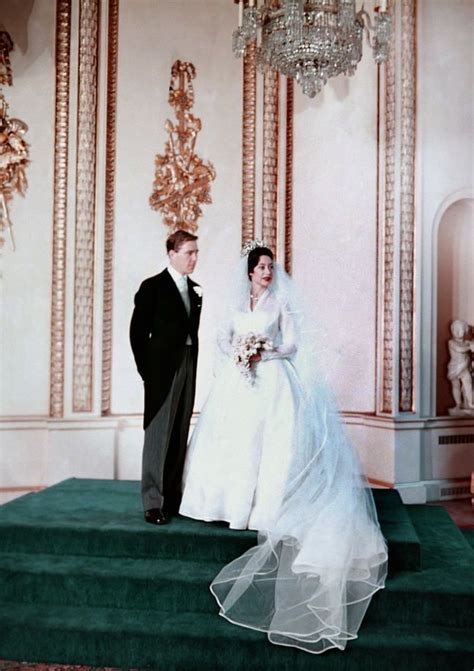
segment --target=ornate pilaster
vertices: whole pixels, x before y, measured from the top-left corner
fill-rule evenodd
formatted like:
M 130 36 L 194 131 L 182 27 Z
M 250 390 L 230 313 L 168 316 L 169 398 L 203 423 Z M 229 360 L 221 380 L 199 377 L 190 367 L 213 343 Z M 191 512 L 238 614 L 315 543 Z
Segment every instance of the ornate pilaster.
M 385 413 L 392 413 L 394 402 L 393 396 L 394 388 L 394 299 L 395 209 L 396 138 L 395 111 L 395 38 L 392 34 L 389 51 L 389 56 L 385 65 L 385 163 L 383 222 L 383 273 L 382 278 L 383 300 L 383 334 L 382 338 L 383 346 L 382 354 L 383 358 L 382 371 L 382 401 L 381 410 Z M 396 31 L 395 17 L 392 30 Z
M 279 126 L 279 73 L 270 69 L 264 75 L 263 108 L 263 160 L 262 183 L 262 237 L 274 251 L 277 247 L 278 193 L 278 182 Z
M 287 77 L 286 104 L 286 128 L 285 181 L 285 210 L 284 233 L 284 264 L 286 272 L 291 273 L 292 265 L 292 245 L 293 205 L 293 125 L 294 103 L 294 80 Z
M 415 244 L 415 154 L 416 132 L 416 0 L 402 0 L 401 19 L 402 52 L 401 67 L 401 131 L 400 238 L 400 321 L 399 332 L 400 336 L 399 403 L 399 410 L 403 412 L 414 411 L 414 316 L 415 307 L 414 284 Z
M 116 140 L 117 73 L 118 52 L 119 0 L 109 0 L 108 11 L 107 77 L 106 146 L 105 197 L 104 248 L 103 307 L 102 334 L 102 394 L 101 411 L 102 415 L 110 415 L 111 391 L 112 333 L 113 281 L 113 260 L 115 213 Z
M 93 359 L 93 338 L 95 222 L 96 174 L 97 83 L 98 57 L 99 0 L 80 0 L 79 27 L 79 66 L 77 132 L 75 235 L 74 324 L 73 345 L 73 412 L 92 412 Z
M 414 327 L 415 229 L 415 184 L 416 70 L 416 0 L 406 0 L 396 3 L 391 0 L 389 6 L 393 19 L 393 30 L 388 59 L 385 65 L 383 143 L 383 178 L 379 186 L 382 192 L 381 223 L 382 244 L 380 250 L 382 298 L 381 305 L 381 378 L 380 411 L 388 414 L 414 411 Z
M 56 41 L 55 62 L 56 72 L 55 95 L 54 165 L 52 244 L 52 284 L 51 309 L 50 381 L 50 415 L 57 418 L 63 416 L 64 404 L 64 357 L 65 335 L 66 261 L 67 193 L 68 163 L 68 133 L 70 65 L 71 7 L 71 0 L 57 0 L 56 11 Z
M 242 243 L 255 238 L 255 214 L 256 150 L 256 129 L 257 85 L 256 60 L 256 43 L 248 44 L 243 61 L 243 108 L 242 133 Z

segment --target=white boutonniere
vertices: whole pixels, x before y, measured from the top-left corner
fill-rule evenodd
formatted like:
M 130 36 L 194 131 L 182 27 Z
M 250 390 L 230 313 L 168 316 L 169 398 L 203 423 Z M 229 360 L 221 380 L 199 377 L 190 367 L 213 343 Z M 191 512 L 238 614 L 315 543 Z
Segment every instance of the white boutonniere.
M 193 289 L 195 293 L 196 293 L 199 298 L 201 298 L 203 294 L 202 287 L 198 285 L 194 286 L 193 285 Z

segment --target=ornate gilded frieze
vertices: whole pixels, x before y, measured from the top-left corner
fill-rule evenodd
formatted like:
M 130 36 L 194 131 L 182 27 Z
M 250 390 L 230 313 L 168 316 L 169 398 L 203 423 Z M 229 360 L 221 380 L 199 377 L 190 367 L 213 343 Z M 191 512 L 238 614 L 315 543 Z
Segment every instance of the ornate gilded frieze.
M 210 184 L 216 177 L 215 169 L 210 162 L 204 162 L 195 152 L 197 137 L 201 129 L 201 120 L 195 117 L 190 111 L 194 103 L 194 91 L 192 81 L 196 76 L 195 66 L 191 63 L 177 60 L 172 66 L 168 100 L 170 105 L 175 108 L 177 122 L 166 121 L 165 128 L 169 135 L 164 154 L 155 156 L 155 177 L 150 203 L 151 208 L 163 213 L 164 222 L 171 230 L 182 229 L 195 232 L 198 226 L 197 221 L 202 215 L 201 205 L 211 203 Z

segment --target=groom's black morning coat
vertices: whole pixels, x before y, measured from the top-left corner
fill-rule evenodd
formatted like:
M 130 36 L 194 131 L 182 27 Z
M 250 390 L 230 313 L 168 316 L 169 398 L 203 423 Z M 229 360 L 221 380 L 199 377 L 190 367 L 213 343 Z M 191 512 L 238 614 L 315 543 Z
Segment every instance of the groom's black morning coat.
M 188 315 L 180 293 L 168 270 L 164 271 L 143 281 L 135 297 L 135 304 L 130 327 L 130 341 L 138 371 L 145 383 L 144 429 L 148 426 L 166 399 L 176 372 L 185 354 L 186 341 L 189 334 L 192 342 L 191 349 L 192 356 L 196 364 L 198 352 L 198 331 L 201 308 L 201 299 L 193 288 L 199 286 L 188 277 L 188 287 L 190 303 L 190 315 Z

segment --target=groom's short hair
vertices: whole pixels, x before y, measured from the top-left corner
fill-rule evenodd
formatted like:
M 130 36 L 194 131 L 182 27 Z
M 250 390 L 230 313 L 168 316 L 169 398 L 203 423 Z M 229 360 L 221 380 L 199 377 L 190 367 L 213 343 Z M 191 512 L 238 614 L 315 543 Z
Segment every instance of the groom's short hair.
M 198 239 L 198 237 L 182 229 L 178 229 L 169 236 L 166 241 L 166 246 L 167 252 L 173 251 L 178 252 L 182 245 L 186 242 L 190 241 L 194 241 Z

